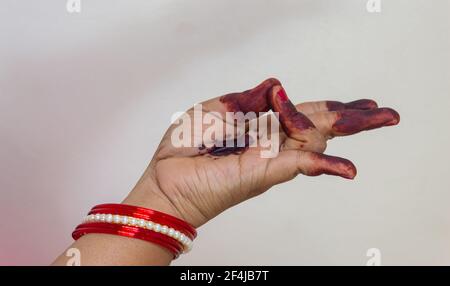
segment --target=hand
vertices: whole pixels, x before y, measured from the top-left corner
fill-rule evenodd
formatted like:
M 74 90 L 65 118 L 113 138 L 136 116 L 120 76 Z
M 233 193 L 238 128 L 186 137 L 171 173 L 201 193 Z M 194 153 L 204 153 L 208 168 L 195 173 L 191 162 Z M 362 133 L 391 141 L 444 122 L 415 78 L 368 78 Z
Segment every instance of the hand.
M 271 110 L 279 113 L 279 119 L 282 128 L 278 132 L 280 140 L 279 155 L 273 158 L 260 158 L 261 147 L 239 148 L 209 148 L 197 147 L 175 148 L 171 142 L 171 134 L 177 125 L 172 125 L 164 136 L 160 145 L 149 166 L 126 202 L 157 208 L 181 218 L 198 227 L 228 208 L 245 200 L 263 193 L 272 186 L 292 179 L 301 173 L 308 176 L 315 176 L 323 174 L 334 175 L 353 180 L 356 174 L 356 168 L 349 160 L 323 154 L 328 140 L 336 136 L 345 136 L 372 129 L 398 124 L 400 118 L 397 112 L 389 108 L 378 108 L 375 101 L 364 99 L 345 104 L 334 101 L 325 101 L 305 103 L 294 106 L 288 98 L 279 81 L 275 79 L 268 79 L 253 89 L 212 99 L 203 103 L 203 110 L 216 112 L 225 117 L 225 112 L 266 112 Z M 192 109 L 186 112 L 193 115 Z

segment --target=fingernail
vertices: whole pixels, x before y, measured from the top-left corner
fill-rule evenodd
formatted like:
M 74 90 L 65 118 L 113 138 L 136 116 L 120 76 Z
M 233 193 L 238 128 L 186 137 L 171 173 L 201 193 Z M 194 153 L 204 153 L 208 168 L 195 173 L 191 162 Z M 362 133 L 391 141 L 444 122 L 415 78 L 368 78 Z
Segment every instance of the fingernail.
M 389 125 L 397 125 L 400 121 L 400 116 L 398 112 L 392 109 L 389 109 L 390 113 L 392 114 L 392 118 L 388 124 Z
M 353 180 L 355 177 L 357 173 L 357 170 L 354 164 L 350 161 L 346 159 L 340 158 L 338 158 L 339 162 L 340 166 L 341 164 L 340 172 L 339 176 L 340 176 L 347 179 Z
M 343 176 L 347 179 L 353 180 L 356 176 L 357 172 L 356 168 L 352 163 L 352 165 L 348 167 L 348 168 L 346 176 Z
M 281 86 L 281 89 L 277 92 L 277 96 L 279 97 L 282 102 L 284 102 L 288 101 L 288 98 L 286 93 L 284 89 Z

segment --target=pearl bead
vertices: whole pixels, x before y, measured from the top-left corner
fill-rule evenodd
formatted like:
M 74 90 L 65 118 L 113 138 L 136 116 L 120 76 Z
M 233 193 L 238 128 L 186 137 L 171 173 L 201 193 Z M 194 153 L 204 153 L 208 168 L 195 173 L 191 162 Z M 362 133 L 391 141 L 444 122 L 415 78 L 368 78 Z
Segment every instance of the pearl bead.
M 155 231 L 173 238 L 179 241 L 183 246 L 184 252 L 188 252 L 192 248 L 193 242 L 188 236 L 181 232 L 177 230 L 166 225 L 157 224 L 157 223 L 150 221 L 133 217 L 109 214 L 102 214 L 90 214 L 83 218 L 83 223 L 96 222 L 103 222 L 120 224 L 127 225 L 137 226 L 151 230 Z

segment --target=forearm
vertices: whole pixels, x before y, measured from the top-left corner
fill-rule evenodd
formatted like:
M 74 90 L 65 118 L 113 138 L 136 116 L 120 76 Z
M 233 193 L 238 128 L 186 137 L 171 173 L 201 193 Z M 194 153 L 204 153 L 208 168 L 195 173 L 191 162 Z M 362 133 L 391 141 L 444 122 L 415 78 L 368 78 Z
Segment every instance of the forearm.
M 167 250 L 155 244 L 150 243 L 146 241 L 107 234 L 87 234 L 73 243 L 70 247 L 78 249 L 80 253 L 80 262 L 82 266 L 91 265 L 169 265 L 174 256 Z M 70 258 L 63 253 L 54 261 L 52 265 L 67 265 Z

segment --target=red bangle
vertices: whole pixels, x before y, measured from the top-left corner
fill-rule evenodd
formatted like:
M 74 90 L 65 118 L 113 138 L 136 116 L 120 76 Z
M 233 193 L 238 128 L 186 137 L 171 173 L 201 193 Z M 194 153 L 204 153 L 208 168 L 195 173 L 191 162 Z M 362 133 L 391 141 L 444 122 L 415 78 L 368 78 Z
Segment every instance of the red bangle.
M 141 207 L 134 206 L 123 204 L 99 204 L 101 205 L 94 206 L 88 214 L 107 213 L 116 214 L 129 216 L 139 218 L 141 219 L 154 221 L 160 224 L 168 225 L 174 228 L 184 232 L 190 236 L 191 240 L 195 238 L 197 234 L 195 228 L 188 223 L 182 220 L 170 215 L 154 210 Z
M 175 259 L 181 254 L 183 250 L 181 245 L 175 239 L 170 239 L 172 240 L 164 238 L 165 235 L 154 232 L 149 230 L 141 229 L 137 227 L 104 223 L 91 223 L 90 225 L 82 224 L 78 226 L 72 234 L 73 238 L 76 240 L 82 236 L 89 233 L 101 233 L 108 234 L 119 235 L 132 238 L 136 238 L 158 244 L 170 251 L 174 256 Z
M 122 204 L 102 204 L 92 208 L 88 215 L 84 220 L 82 224 L 78 225 L 71 236 L 76 240 L 82 236 L 89 233 L 103 233 L 119 235 L 127 237 L 136 238 L 155 243 L 167 249 L 177 258 L 182 252 L 186 252 L 191 249 L 193 240 L 197 234 L 196 229 L 186 222 L 170 215 L 150 209 Z

